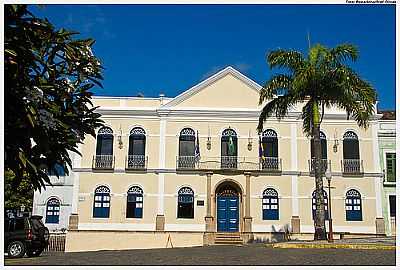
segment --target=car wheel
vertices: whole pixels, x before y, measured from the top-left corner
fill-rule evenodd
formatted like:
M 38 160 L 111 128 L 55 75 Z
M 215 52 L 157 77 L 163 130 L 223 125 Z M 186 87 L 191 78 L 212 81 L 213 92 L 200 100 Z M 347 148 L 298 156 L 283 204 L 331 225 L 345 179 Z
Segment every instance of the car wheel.
M 8 256 L 11 258 L 20 258 L 24 256 L 26 249 L 24 243 L 23 243 L 20 241 L 15 241 L 11 243 L 10 244 L 8 247 Z

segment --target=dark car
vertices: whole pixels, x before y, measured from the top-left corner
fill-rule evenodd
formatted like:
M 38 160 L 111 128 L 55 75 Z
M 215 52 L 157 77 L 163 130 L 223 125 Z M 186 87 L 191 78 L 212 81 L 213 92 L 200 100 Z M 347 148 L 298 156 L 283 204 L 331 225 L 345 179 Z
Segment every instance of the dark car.
M 30 257 L 33 256 L 39 256 L 48 245 L 49 241 L 49 231 L 44 225 L 42 221 L 42 216 L 30 216 L 32 217 L 27 217 L 5 218 L 4 225 L 5 232 L 4 236 L 5 236 L 4 242 L 5 246 L 5 250 L 10 258 L 18 258 L 23 257 L 25 253 Z

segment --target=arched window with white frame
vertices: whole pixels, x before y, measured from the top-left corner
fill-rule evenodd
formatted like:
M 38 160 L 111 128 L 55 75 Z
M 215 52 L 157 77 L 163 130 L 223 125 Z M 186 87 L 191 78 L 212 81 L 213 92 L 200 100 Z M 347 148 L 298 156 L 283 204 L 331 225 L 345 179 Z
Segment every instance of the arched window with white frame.
M 135 169 L 136 168 L 144 168 L 145 166 L 146 160 L 145 156 L 146 138 L 146 134 L 144 129 L 140 127 L 135 127 L 130 131 L 129 140 L 128 157 L 127 168 Z
M 178 205 L 177 216 L 178 218 L 182 218 L 193 219 L 194 217 L 194 193 L 192 189 L 188 187 L 182 187 L 178 192 Z
M 95 162 L 94 166 L 95 168 L 104 169 L 109 169 L 113 167 L 113 140 L 114 138 L 112 129 L 108 127 L 102 127 L 98 132 L 97 137 Z
M 263 220 L 279 220 L 279 204 L 278 193 L 275 189 L 271 188 L 268 188 L 264 190 L 263 195 L 262 204 Z
M 142 218 L 143 214 L 143 191 L 140 187 L 136 186 L 130 187 L 127 193 L 127 206 L 126 217 L 129 218 Z
M 350 190 L 346 192 L 346 199 L 345 203 L 346 211 L 346 220 L 349 221 L 362 221 L 362 204 L 361 195 L 358 191 L 354 189 L 350 189 Z
M 238 140 L 236 132 L 232 129 L 228 128 L 229 129 L 225 129 L 222 133 L 221 140 L 221 168 L 224 169 L 236 169 L 237 167 L 237 162 L 238 144 Z
M 93 214 L 94 219 L 95 218 L 107 218 L 109 217 L 110 209 L 110 190 L 108 187 L 104 186 L 100 186 L 95 189 L 94 197 Z
M 181 130 L 179 137 L 179 151 L 178 164 L 178 168 L 194 168 L 195 166 L 195 132 L 193 129 L 189 128 L 185 128 Z
M 267 129 L 262 133 L 261 138 L 259 153 L 261 160 L 262 169 L 274 170 L 278 170 L 279 168 L 278 149 L 278 138 L 277 134 L 274 130 L 270 129 Z
M 46 223 L 57 224 L 59 223 L 60 209 L 60 201 L 56 198 L 52 198 L 48 200 L 46 206 Z
M 344 134 L 343 139 L 343 172 L 346 173 L 357 173 L 361 172 L 361 165 L 359 149 L 359 142 L 357 134 L 352 131 L 348 131 Z

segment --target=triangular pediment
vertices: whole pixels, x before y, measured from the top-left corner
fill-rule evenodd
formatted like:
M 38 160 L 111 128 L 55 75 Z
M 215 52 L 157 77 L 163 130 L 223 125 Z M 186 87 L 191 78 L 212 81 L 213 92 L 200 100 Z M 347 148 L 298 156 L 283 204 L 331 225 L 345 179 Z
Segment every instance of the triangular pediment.
M 166 108 L 217 108 L 238 108 L 255 109 L 258 107 L 259 93 L 261 86 L 233 68 L 229 66 L 189 89 L 170 101 L 163 106 Z

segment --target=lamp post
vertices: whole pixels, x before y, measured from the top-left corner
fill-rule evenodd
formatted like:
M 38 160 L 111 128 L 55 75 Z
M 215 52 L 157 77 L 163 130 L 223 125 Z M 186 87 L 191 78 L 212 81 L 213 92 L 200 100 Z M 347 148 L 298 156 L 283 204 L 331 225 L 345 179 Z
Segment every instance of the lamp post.
M 333 242 L 333 229 L 332 222 L 331 203 L 331 185 L 332 175 L 331 171 L 330 164 L 328 164 L 327 169 L 325 173 L 325 176 L 328 182 L 328 213 L 329 229 L 328 238 L 328 242 Z

